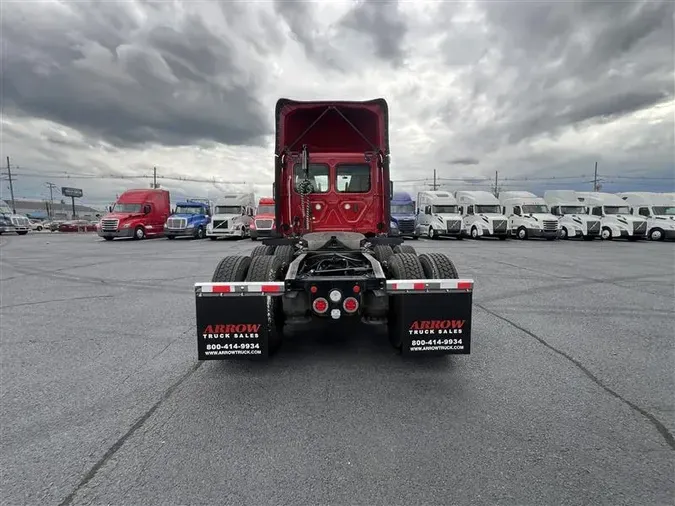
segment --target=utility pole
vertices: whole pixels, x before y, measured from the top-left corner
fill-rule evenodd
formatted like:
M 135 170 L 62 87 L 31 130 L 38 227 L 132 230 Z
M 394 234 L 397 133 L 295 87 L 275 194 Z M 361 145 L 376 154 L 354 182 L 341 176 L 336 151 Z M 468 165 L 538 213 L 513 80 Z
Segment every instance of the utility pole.
M 437 189 L 437 182 L 436 173 L 437 173 L 436 169 L 434 169 L 433 174 L 433 190 L 436 191 Z
M 495 196 L 496 197 L 498 197 L 499 192 L 498 181 L 498 171 L 495 171 L 495 180 L 494 184 L 493 193 Z
M 156 189 L 157 189 L 157 170 L 155 166 L 153 169 L 153 188 Z
M 48 214 L 49 219 L 52 219 L 53 215 L 53 189 L 58 187 L 54 183 L 48 182 L 44 183 L 49 187 L 50 193 L 50 206 Z
M 6 158 L 7 162 L 8 180 L 9 178 L 10 191 L 12 207 L 12 211 L 15 215 L 16 213 L 15 202 L 13 188 L 13 179 L 11 174 L 11 170 L 10 159 L 8 155 Z
M 598 162 L 596 160 L 595 165 L 595 167 L 593 185 L 593 191 L 596 192 L 598 191 L 598 175 L 597 170 L 598 166 Z

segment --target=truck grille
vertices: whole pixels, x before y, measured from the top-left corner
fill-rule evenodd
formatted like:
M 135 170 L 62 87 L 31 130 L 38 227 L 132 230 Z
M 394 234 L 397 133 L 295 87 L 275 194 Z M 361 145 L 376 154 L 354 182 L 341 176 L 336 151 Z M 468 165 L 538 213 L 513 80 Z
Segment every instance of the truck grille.
M 117 231 L 118 227 L 119 220 L 115 219 L 103 219 L 101 222 L 101 231 L 113 231 L 111 232 Z
M 16 227 L 28 227 L 29 222 L 27 218 L 19 217 L 13 217 L 12 219 L 11 217 L 12 224 Z
M 447 221 L 446 224 L 448 233 L 449 232 L 459 232 L 461 229 L 461 221 L 457 220 L 453 220 L 455 221 Z
M 227 220 L 214 220 L 213 223 L 213 229 L 218 229 L 216 228 L 222 229 L 226 229 L 228 228 L 228 224 Z
M 169 218 L 167 221 L 167 228 L 172 229 L 185 229 L 187 226 L 187 219 L 183 218 Z
M 415 228 L 415 225 L 414 220 L 406 219 L 402 220 L 398 220 L 399 230 L 402 233 L 410 233 L 414 232 Z
M 633 230 L 634 234 L 644 234 L 646 233 L 647 225 L 646 221 L 641 221 L 643 222 L 634 222 L 633 225 Z
M 600 221 L 590 221 L 588 222 L 587 223 L 587 233 L 590 234 L 599 234 L 601 225 Z
M 271 229 L 273 224 L 273 220 L 266 219 L 263 219 L 259 220 L 255 220 L 255 224 L 256 228 L 262 230 L 267 229 Z
M 505 220 L 493 220 L 493 231 L 494 233 L 501 232 L 506 232 L 507 230 L 507 221 Z
M 554 220 L 544 220 L 543 223 L 543 230 L 546 231 L 557 231 L 558 227 L 558 221 Z

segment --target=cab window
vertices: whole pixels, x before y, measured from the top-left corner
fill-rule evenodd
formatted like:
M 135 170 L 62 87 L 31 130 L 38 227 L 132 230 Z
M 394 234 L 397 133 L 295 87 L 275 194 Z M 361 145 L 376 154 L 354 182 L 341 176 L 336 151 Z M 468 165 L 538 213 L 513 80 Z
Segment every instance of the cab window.
M 313 164 L 309 164 L 309 179 L 313 186 L 313 193 L 326 193 L 329 188 L 329 166 L 324 164 L 311 163 Z M 296 191 L 298 191 L 298 185 L 304 178 L 303 170 L 301 162 L 294 165 L 294 186 Z
M 592 214 L 596 216 L 602 216 L 602 208 L 600 207 L 594 207 L 592 211 Z
M 645 207 L 641 207 L 639 210 L 639 214 L 642 216 L 650 217 L 649 209 Z
M 336 169 L 336 187 L 338 192 L 351 193 L 366 193 L 370 191 L 371 187 L 371 177 L 370 179 L 371 167 L 367 164 L 339 164 Z
M 522 215 L 521 214 L 521 210 L 519 206 L 514 206 L 513 211 L 514 214 L 518 216 Z

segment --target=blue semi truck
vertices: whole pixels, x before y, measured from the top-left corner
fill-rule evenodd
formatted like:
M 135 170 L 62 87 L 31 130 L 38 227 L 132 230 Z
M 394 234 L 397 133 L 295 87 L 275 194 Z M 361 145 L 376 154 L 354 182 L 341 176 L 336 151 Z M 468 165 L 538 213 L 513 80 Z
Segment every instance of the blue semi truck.
M 165 236 L 169 239 L 173 239 L 176 237 L 190 237 L 198 239 L 202 239 L 206 237 L 206 229 L 211 220 L 211 207 L 208 201 L 194 200 L 187 200 L 189 201 L 178 202 L 174 210 L 167 220 L 164 229 Z
M 415 240 L 419 238 L 419 233 L 416 228 L 415 204 L 409 193 L 405 192 L 395 192 L 391 201 L 391 226 L 393 234 L 403 237 L 410 237 Z

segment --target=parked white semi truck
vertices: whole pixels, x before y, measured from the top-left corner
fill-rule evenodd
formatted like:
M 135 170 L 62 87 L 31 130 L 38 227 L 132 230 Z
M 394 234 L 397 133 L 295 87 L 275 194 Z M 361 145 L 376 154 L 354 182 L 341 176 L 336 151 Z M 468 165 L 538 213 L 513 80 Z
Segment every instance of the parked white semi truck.
M 559 229 L 559 223 L 557 218 L 551 214 L 544 199 L 526 191 L 508 191 L 498 193 L 503 214 L 508 218 L 508 228 L 511 235 L 523 240 L 535 237 L 553 240 L 558 239 Z
M 13 213 L 8 203 L 0 199 L 0 235 L 3 233 L 15 232 L 19 235 L 26 235 L 30 228 L 30 221 L 26 216 Z
M 220 238 L 233 237 L 244 238 L 249 236 L 249 231 L 253 218 L 256 203 L 254 193 L 240 193 L 225 195 L 216 201 L 213 211 L 213 215 L 211 221 L 207 226 L 206 236 L 213 240 Z
M 459 212 L 457 202 L 451 193 L 444 191 L 425 191 L 418 193 L 416 204 L 417 204 L 416 217 L 416 229 L 420 235 L 426 235 L 430 238 L 435 239 L 441 236 L 450 236 L 458 239 L 462 239 L 465 232 L 462 216 Z
M 454 196 L 459 206 L 459 211 L 463 218 L 465 233 L 476 239 L 482 237 L 497 237 L 501 240 L 505 240 L 508 236 L 508 221 L 502 212 L 499 201 L 492 193 L 485 191 L 457 191 Z
M 647 235 L 650 240 L 670 240 L 675 239 L 675 195 L 664 193 L 632 192 L 627 192 L 617 194 L 628 204 L 631 215 L 644 217 L 647 221 Z
M 618 238 L 625 238 L 629 240 L 633 240 L 645 239 L 647 235 L 647 220 L 640 216 L 634 216 L 630 214 L 630 209 L 628 205 L 622 198 L 615 194 L 599 192 L 576 192 L 579 202 L 586 206 L 588 215 L 599 217 L 601 221 L 601 237 L 605 240 L 610 240 Z
M 559 235 L 561 239 L 575 238 L 583 238 L 583 240 L 591 241 L 600 236 L 601 230 L 601 219 L 587 214 L 587 208 L 581 203 L 580 203 L 574 190 L 553 190 L 544 192 L 544 199 L 553 215 L 557 217 L 559 221 L 560 231 Z

